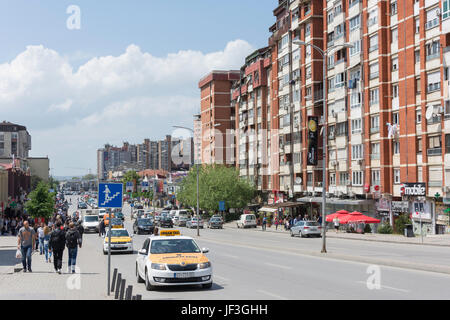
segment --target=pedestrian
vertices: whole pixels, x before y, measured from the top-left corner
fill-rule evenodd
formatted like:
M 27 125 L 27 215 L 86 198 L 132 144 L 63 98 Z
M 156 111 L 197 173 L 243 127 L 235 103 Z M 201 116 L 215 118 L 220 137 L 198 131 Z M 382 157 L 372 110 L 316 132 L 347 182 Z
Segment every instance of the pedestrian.
M 40 255 L 43 255 L 44 251 L 44 223 L 41 223 L 40 227 L 37 230 L 37 232 L 39 244 Z
M 274 222 L 276 227 L 276 231 L 278 227 L 278 219 L 279 218 L 275 217 L 275 221 Z
M 152 236 L 153 235 L 154 236 L 158 236 L 159 235 L 159 231 L 158 227 L 155 226 L 153 232 Z
M 81 219 L 77 221 L 76 226 L 77 229 L 80 234 L 81 238 L 81 240 L 83 239 L 84 229 L 83 225 L 82 227 L 82 223 Z
M 333 221 L 335 228 L 337 234 L 339 230 L 339 228 L 340 222 L 338 217 L 335 217 L 333 220 Z
M 6 217 L 5 222 L 5 232 L 8 233 L 10 232 L 10 218 L 8 217 Z
M 99 236 L 102 236 L 103 237 L 105 233 L 105 226 L 104 219 L 102 219 L 99 225 Z
M 11 232 L 14 237 L 16 234 L 17 221 L 16 219 L 18 218 L 11 218 L 11 224 L 10 222 Z
M 267 222 L 267 218 L 266 215 L 264 215 L 262 225 L 262 230 L 265 231 L 266 229 Z
M 33 250 L 35 246 L 35 234 L 34 229 L 29 226 L 29 222 L 25 220 L 23 227 L 19 229 L 18 236 L 18 249 L 20 249 L 22 254 L 22 263 L 24 272 L 32 272 L 31 265 L 31 258 Z
M 49 249 L 53 252 L 54 266 L 56 272 L 60 274 L 62 273 L 62 259 L 66 241 L 64 228 L 61 220 L 58 220 L 55 227 L 55 230 L 51 232 L 49 243 Z
M 5 220 L 4 215 L 0 215 L 0 235 L 3 235 L 4 233 L 4 222 Z
M 81 236 L 74 222 L 69 223 L 69 229 L 66 234 L 66 245 L 68 249 L 68 253 L 69 257 L 68 262 L 68 273 L 75 273 L 75 268 L 78 249 L 78 245 L 81 249 L 82 243 Z
M 43 241 L 44 245 L 44 250 L 46 262 L 51 262 L 51 256 L 52 254 L 50 250 L 49 252 L 49 244 L 51 229 L 49 226 L 44 226 L 44 237 Z

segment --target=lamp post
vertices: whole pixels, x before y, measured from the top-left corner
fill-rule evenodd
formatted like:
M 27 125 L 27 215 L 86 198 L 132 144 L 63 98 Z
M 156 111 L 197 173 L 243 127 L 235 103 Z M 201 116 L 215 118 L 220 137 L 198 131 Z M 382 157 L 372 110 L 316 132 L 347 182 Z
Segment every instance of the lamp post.
M 317 46 L 313 44 L 298 40 L 294 40 L 293 44 L 306 46 L 310 46 L 315 49 L 321 54 L 323 61 L 323 122 L 322 124 L 324 129 L 326 129 L 327 106 L 326 99 L 327 95 L 326 70 L 326 60 L 331 50 L 335 50 L 339 47 L 346 48 L 352 48 L 353 45 L 346 43 L 333 47 L 331 47 L 324 51 L 324 50 Z M 323 152 L 322 169 L 323 178 L 322 185 L 322 248 L 321 252 L 326 254 L 326 188 L 326 159 L 327 137 L 327 132 L 323 131 L 323 143 L 322 154 Z

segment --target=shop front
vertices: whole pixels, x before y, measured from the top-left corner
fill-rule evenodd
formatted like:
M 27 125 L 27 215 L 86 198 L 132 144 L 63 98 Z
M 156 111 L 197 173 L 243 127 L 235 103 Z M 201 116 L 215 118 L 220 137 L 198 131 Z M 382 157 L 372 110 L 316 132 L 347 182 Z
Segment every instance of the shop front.
M 446 204 L 446 198 L 445 197 L 443 202 L 436 202 L 435 204 L 436 222 L 436 234 L 449 234 L 450 232 L 450 200 L 448 204 L 447 202 Z

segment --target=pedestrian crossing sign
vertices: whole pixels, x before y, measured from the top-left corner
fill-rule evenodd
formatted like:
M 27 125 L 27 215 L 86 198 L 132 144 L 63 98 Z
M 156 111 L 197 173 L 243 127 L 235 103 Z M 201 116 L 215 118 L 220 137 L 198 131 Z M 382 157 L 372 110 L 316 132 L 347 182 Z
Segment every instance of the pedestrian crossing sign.
M 98 208 L 122 208 L 123 194 L 123 185 L 120 183 L 99 183 L 98 192 Z

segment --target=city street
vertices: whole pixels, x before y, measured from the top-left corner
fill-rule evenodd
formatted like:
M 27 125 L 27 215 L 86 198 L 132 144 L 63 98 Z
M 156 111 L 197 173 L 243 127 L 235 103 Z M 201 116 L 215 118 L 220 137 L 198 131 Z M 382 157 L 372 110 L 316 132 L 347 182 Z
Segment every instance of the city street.
M 208 290 L 197 287 L 178 287 L 164 288 L 151 292 L 145 290 L 144 284 L 138 284 L 135 277 L 135 265 L 136 253 L 141 247 L 147 235 L 133 235 L 135 254 L 112 254 L 112 269 L 117 268 L 129 285 L 133 285 L 133 294 L 141 294 L 144 299 L 159 300 L 183 299 L 202 300 L 291 299 L 448 299 L 450 295 L 450 274 L 414 270 L 408 267 L 404 268 L 389 267 L 389 262 L 400 262 L 406 265 L 423 264 L 445 268 L 449 265 L 448 248 L 440 247 L 382 243 L 336 239 L 328 239 L 328 249 L 333 258 L 320 256 L 321 238 L 292 238 L 286 234 L 271 233 L 253 229 L 239 229 L 227 227 L 223 229 L 201 229 L 199 238 L 195 229 L 190 230 L 183 227 L 181 233 L 195 238 L 199 245 L 211 249 L 207 255 L 212 263 L 214 271 L 214 286 Z M 43 299 L 106 299 L 107 257 L 102 252 L 102 239 L 96 234 L 85 234 L 83 246 L 77 260 L 80 268 L 79 287 L 75 286 L 77 278 L 72 279 L 71 287 L 68 274 L 58 275 L 54 273 L 52 264 L 46 264 L 37 252 L 33 257 L 33 274 L 16 273 L 12 275 L 1 275 L 0 290 L 2 299 L 20 298 Z M 131 208 L 125 204 L 124 210 L 126 228 L 132 233 L 130 216 Z M 379 288 L 374 287 L 376 283 L 371 273 L 379 267 Z M 378 266 L 374 263 L 361 263 L 359 259 L 370 259 L 382 261 Z M 72 203 L 69 212 L 76 210 L 76 199 L 72 196 Z M 64 264 L 67 260 L 67 252 L 64 253 Z

